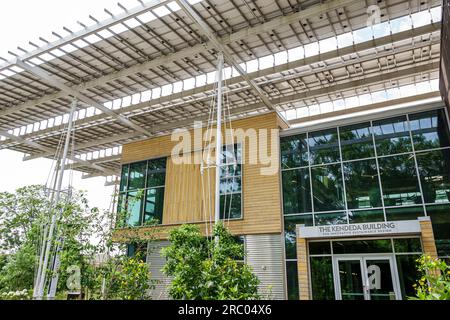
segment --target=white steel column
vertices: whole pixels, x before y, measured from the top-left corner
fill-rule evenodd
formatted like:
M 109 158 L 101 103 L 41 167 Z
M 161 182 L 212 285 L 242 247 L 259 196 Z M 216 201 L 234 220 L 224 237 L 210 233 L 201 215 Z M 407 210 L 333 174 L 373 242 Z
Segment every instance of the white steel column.
M 35 299 L 42 300 L 44 293 L 44 288 L 46 280 L 46 276 L 50 253 L 52 245 L 54 229 L 55 229 L 56 223 L 59 217 L 59 212 L 54 212 L 52 216 L 48 234 L 46 241 L 44 259 L 42 267 L 40 265 L 41 273 L 37 279 L 37 291 L 33 295 Z M 68 151 L 71 133 L 73 120 L 73 115 L 76 108 L 76 100 L 73 100 L 69 116 L 68 122 L 68 126 L 63 153 L 61 159 L 61 163 L 59 172 L 56 193 L 52 208 L 50 209 L 56 208 L 59 202 L 65 168 L 65 163 L 67 159 L 67 155 Z M 49 293 L 49 299 L 51 296 Z
M 220 51 L 218 55 L 217 74 L 217 106 L 216 110 L 217 114 L 216 133 L 216 161 L 215 184 L 215 224 L 219 223 L 220 217 L 220 175 L 222 152 L 222 132 L 221 128 L 222 116 L 222 87 L 223 65 L 223 55 Z M 216 241 L 218 240 L 216 236 Z

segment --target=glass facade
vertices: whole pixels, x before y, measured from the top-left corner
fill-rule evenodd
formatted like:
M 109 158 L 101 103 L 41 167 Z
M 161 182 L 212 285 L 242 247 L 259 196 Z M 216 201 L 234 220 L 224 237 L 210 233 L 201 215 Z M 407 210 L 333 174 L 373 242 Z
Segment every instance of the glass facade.
M 165 177 L 166 173 L 166 158 L 159 158 L 140 162 L 123 165 L 122 169 L 119 198 L 118 207 L 118 212 L 123 214 L 124 224 L 130 226 L 140 226 L 152 223 L 162 223 L 162 218 L 164 203 Z
M 427 215 L 431 217 L 439 254 L 443 258 L 450 256 L 450 173 L 450 136 L 445 109 L 433 110 L 408 114 L 316 131 L 306 132 L 281 138 L 281 173 L 282 179 L 286 258 L 288 262 L 296 263 L 295 240 L 295 224 L 317 225 L 405 220 L 415 219 L 419 216 Z M 315 261 L 314 266 L 326 268 L 326 260 Z M 327 296 L 327 292 L 321 292 L 321 296 Z M 289 276 L 293 273 L 286 272 L 290 284 Z
M 362 278 L 359 260 L 350 258 L 339 258 L 343 255 L 368 254 L 366 260 L 371 261 L 382 267 L 384 265 L 388 269 L 389 261 L 380 259 L 376 260 L 370 258 L 370 254 L 377 256 L 393 257 L 397 266 L 398 274 L 399 287 L 402 298 L 405 299 L 410 296 L 414 296 L 414 285 L 419 276 L 416 266 L 416 260 L 420 255 L 422 250 L 420 238 L 414 238 L 361 239 L 355 240 L 310 241 L 308 245 L 309 249 L 309 262 L 311 273 L 311 278 L 312 298 L 315 300 L 333 300 L 336 298 L 335 287 L 335 274 L 333 270 L 333 260 L 334 260 L 341 275 L 340 280 L 340 289 L 342 293 L 342 299 L 361 300 L 364 298 L 362 291 Z M 382 273 L 387 276 L 383 277 L 384 282 L 381 286 L 390 288 L 391 270 L 383 270 Z M 346 279 L 341 276 L 348 271 L 354 276 L 350 279 Z M 375 293 L 370 299 L 379 299 Z M 292 270 L 286 274 L 293 277 Z M 289 293 L 289 299 L 296 297 Z M 298 297 L 298 288 L 296 288 L 295 293 Z M 289 261 L 290 264 L 295 263 L 295 261 Z M 294 279 L 288 279 L 288 283 Z M 299 275 L 295 275 L 296 280 Z M 292 289 L 292 284 L 288 289 Z
M 220 178 L 220 219 L 237 219 L 242 218 L 242 177 L 241 144 L 236 144 L 234 145 L 229 145 L 223 146 L 221 171 Z

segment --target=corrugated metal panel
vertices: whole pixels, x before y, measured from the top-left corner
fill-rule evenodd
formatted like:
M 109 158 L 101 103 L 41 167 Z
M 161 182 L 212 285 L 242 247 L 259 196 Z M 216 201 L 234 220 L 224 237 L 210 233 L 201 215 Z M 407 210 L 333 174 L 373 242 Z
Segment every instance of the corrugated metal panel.
M 149 253 L 147 256 L 147 262 L 150 266 L 149 268 L 151 272 L 151 279 L 156 280 L 155 289 L 151 292 L 152 299 L 158 300 L 165 299 L 169 299 L 168 292 L 168 286 L 170 283 L 170 279 L 163 274 L 161 270 L 165 263 L 165 258 L 161 256 L 160 252 L 162 248 L 169 245 L 169 241 L 159 241 L 157 242 L 153 242 L 149 244 L 150 248 Z
M 245 235 L 246 263 L 252 268 L 254 273 L 260 280 L 259 293 L 263 299 L 285 299 L 284 280 L 283 251 L 283 246 L 282 239 L 280 234 L 272 234 L 268 235 Z M 161 271 L 165 263 L 165 259 L 160 254 L 160 249 L 169 245 L 169 241 L 159 241 L 150 244 L 154 247 L 147 256 L 147 261 L 150 265 L 150 270 L 152 273 L 152 279 L 159 281 L 152 292 L 152 299 L 168 299 L 168 287 L 171 278 L 165 277 Z
M 261 282 L 260 284 L 259 291 L 263 299 L 285 299 L 284 280 L 283 251 L 283 246 L 282 239 L 280 234 L 272 234 L 268 235 L 245 235 L 246 263 L 252 267 L 254 274 L 256 274 Z

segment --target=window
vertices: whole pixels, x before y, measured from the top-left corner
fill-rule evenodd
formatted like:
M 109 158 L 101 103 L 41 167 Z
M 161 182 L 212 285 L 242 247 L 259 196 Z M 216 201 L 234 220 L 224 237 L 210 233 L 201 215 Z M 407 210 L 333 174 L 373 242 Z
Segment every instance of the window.
M 392 118 L 376 121 L 373 122 L 373 128 L 378 156 L 385 155 L 390 155 L 400 153 L 408 152 L 412 150 L 410 136 L 406 116 Z
M 344 199 L 341 168 L 340 164 L 332 165 L 313 167 L 312 172 L 313 200 L 315 212 L 321 211 L 344 210 Z
M 360 161 L 355 161 L 344 163 L 344 175 L 346 190 L 346 194 L 348 206 L 349 209 L 372 208 L 381 206 L 381 192 L 380 192 L 378 176 L 375 160 L 364 160 Z
M 450 149 L 442 149 L 433 151 L 417 153 L 417 160 L 424 199 L 425 203 L 442 203 L 450 201 Z
M 336 162 L 340 160 L 337 130 L 335 129 L 329 129 L 316 132 L 309 134 L 308 142 L 309 146 L 309 150 L 311 159 L 311 164 L 319 164 Z
M 126 225 L 131 226 L 138 226 L 155 223 L 162 223 L 162 218 L 164 201 L 166 163 L 166 158 L 161 158 L 129 164 L 122 166 L 119 200 L 118 205 L 118 212 L 123 213 L 123 218 Z
M 440 109 L 411 115 L 409 117 L 412 134 L 415 150 L 422 150 L 450 146 L 450 141 L 449 130 L 444 109 Z
M 439 256 L 445 258 L 450 256 L 450 150 L 450 137 L 445 108 L 378 120 L 287 136 L 280 138 L 281 156 L 281 172 L 283 199 L 284 229 L 287 286 L 289 299 L 298 299 L 296 240 L 296 225 L 313 226 L 385 221 L 414 220 L 426 213 L 431 217 Z M 420 242 L 416 239 L 382 239 L 358 241 L 333 241 L 333 253 L 394 252 L 398 267 L 403 298 L 414 293 L 413 285 L 417 276 L 414 259 L 421 253 Z M 310 259 L 312 295 L 314 299 L 334 299 L 330 247 L 310 242 Z
M 419 185 L 416 173 L 413 154 L 408 154 L 389 157 L 384 157 L 379 159 L 380 172 L 385 206 L 400 206 L 417 204 L 421 204 L 422 202 Z
M 430 205 L 426 206 L 428 216 L 430 217 L 432 224 L 434 236 L 436 241 L 436 245 L 439 257 L 450 257 L 450 204 L 441 204 L 437 205 Z
M 283 194 L 284 214 L 303 213 L 312 212 L 311 192 L 310 188 L 309 169 L 307 168 L 300 168 L 291 170 L 283 171 L 282 175 L 283 189 Z
M 322 257 L 310 257 L 311 281 L 312 292 L 312 296 L 313 300 L 335 300 L 334 283 L 332 263 L 332 258 L 328 256 Z
M 281 143 L 281 163 L 283 169 L 294 168 L 306 166 L 308 165 L 308 156 L 306 138 L 306 134 L 299 135 L 286 137 L 281 138 L 280 145 Z
M 285 216 L 284 223 L 285 248 L 286 254 L 286 259 L 296 259 L 296 234 L 295 225 L 299 224 L 303 224 L 306 226 L 313 226 L 313 219 L 311 214 L 306 215 L 297 215 Z
M 146 261 L 147 251 L 147 243 L 143 243 L 142 242 L 138 243 L 131 243 L 127 244 L 126 251 L 127 258 L 128 257 L 136 257 L 141 261 Z
M 374 156 L 374 152 L 373 141 L 371 130 L 370 123 L 364 123 L 355 125 L 347 126 L 340 128 L 340 137 L 342 153 L 343 161 L 348 160 L 368 158 Z
M 242 173 L 241 150 L 241 144 L 236 144 L 233 146 L 223 146 L 222 161 L 220 177 L 220 219 L 236 219 L 242 217 Z

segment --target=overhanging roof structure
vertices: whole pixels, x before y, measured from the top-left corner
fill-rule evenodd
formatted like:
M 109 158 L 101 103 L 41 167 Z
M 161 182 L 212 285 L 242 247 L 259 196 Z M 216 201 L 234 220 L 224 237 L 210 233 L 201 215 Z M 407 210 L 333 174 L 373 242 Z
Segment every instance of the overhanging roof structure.
M 440 1 L 372 0 L 360 1 L 338 0 L 317 1 L 265 0 L 213 0 L 137 1 L 135 9 L 119 5 L 123 11 L 102 22 L 91 16 L 89 25 L 80 23 L 81 29 L 76 31 L 65 28 L 63 34 L 54 32 L 55 42 L 43 39 L 29 51 L 19 48 L 0 63 L 0 147 L 25 153 L 24 160 L 42 157 L 53 158 L 66 124 L 71 101 L 77 98 L 78 110 L 75 122 L 75 156 L 70 157 L 76 169 L 84 172 L 84 177 L 117 175 L 120 167 L 120 146 L 131 141 L 169 133 L 176 128 L 191 126 L 195 120 L 207 119 L 211 99 L 214 94 L 214 75 L 217 50 L 225 50 L 227 100 L 234 118 L 275 110 L 293 124 L 306 112 L 309 117 L 313 108 L 325 116 L 335 110 L 353 107 L 345 103 L 357 100 L 364 104 L 369 96 L 373 103 L 389 100 L 394 94 L 398 101 L 409 87 L 417 88 L 417 94 L 428 97 L 439 96 L 434 83 L 438 77 L 440 41 Z

